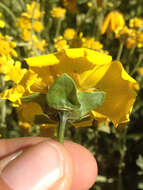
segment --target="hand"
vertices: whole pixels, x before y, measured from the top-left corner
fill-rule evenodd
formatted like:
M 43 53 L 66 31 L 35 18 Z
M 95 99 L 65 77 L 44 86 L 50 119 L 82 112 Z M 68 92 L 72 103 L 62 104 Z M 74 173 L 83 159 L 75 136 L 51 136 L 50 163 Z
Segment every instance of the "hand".
M 0 190 L 88 190 L 92 186 L 95 181 L 97 174 L 97 166 L 96 161 L 90 152 L 82 146 L 76 143 L 69 141 L 65 141 L 64 146 L 55 140 L 49 138 L 35 137 L 23 137 L 25 138 L 8 139 L 0 140 L 0 171 L 1 175 L 0 180 Z

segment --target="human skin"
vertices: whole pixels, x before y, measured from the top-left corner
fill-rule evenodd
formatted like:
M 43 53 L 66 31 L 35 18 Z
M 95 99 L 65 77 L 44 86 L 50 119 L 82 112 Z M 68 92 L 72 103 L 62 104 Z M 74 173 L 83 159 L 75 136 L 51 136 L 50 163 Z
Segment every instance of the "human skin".
M 0 190 L 88 190 L 95 182 L 97 174 L 97 167 L 96 160 L 88 150 L 82 146 L 76 143 L 69 141 L 65 141 L 63 146 L 57 141 L 49 138 L 35 137 L 23 137 L 25 138 L 7 139 L 0 140 Z

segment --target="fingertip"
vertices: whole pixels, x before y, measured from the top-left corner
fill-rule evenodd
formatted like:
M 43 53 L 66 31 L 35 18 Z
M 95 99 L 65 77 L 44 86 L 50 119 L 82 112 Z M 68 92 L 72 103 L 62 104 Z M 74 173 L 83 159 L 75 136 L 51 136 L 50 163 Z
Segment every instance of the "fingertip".
M 76 190 L 74 189 L 82 190 L 86 190 L 88 189 L 95 183 L 97 175 L 97 171 L 98 171 L 97 167 L 97 163 L 94 157 L 93 156 L 87 149 L 80 145 L 76 143 L 74 143 L 70 141 L 66 141 L 64 145 L 67 150 L 69 151 L 73 160 L 74 166 L 74 175 L 73 182 L 71 190 Z
M 31 148 L 26 149 L 22 154 L 10 162 L 5 167 L 2 171 L 1 173 L 1 177 L 2 179 L 7 185 L 9 187 L 16 190 L 25 190 L 35 189 L 39 190 L 43 189 L 56 190 L 64 190 L 62 189 L 70 190 L 71 184 L 72 184 L 73 172 L 73 165 L 72 160 L 68 152 L 64 147 L 64 146 L 57 142 L 51 139 L 47 139 L 49 140 L 41 142 L 40 143 L 30 147 Z

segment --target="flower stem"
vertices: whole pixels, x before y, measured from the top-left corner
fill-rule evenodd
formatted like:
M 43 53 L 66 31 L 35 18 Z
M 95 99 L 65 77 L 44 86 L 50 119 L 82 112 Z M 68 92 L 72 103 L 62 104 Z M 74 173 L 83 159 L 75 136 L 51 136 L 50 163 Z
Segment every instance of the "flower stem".
M 57 19 L 57 25 L 56 30 L 55 37 L 56 39 L 59 35 L 61 27 L 62 19 Z
M 2 137 L 6 137 L 6 100 L 2 99 L 1 102 L 1 108 L 0 113 L 1 111 L 0 127 L 0 132 L 2 135 Z M 4 78 L 3 80 L 3 75 L 0 76 L 1 78 L 0 77 L 2 89 L 3 91 L 5 84 Z
M 35 48 L 34 44 L 33 35 L 35 34 L 33 29 L 34 19 L 35 11 L 37 7 L 39 0 L 36 0 L 35 3 L 32 13 L 31 24 L 31 40 L 30 38 L 31 44 L 31 48 L 36 55 L 40 54 L 39 53 L 37 49 L 38 48 Z
M 141 54 L 140 54 L 137 62 L 135 66 L 131 72 L 130 71 L 130 75 L 133 75 L 136 71 L 140 64 L 143 58 L 143 55 Z
M 64 142 L 64 135 L 66 123 L 68 118 L 67 117 L 66 112 L 59 112 L 59 117 L 60 119 L 59 123 L 58 138 L 59 142 L 63 144 Z
M 122 41 L 124 40 L 120 41 L 120 43 L 117 55 L 116 60 L 120 60 L 123 49 L 124 45 L 124 41 Z

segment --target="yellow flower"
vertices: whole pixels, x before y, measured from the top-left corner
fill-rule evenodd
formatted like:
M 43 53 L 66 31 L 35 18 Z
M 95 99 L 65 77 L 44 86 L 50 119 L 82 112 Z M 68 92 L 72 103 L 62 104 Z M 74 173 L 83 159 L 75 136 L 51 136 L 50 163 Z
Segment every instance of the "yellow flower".
M 132 37 L 131 37 L 127 38 L 127 39 L 125 44 L 128 49 L 130 49 L 135 46 L 136 46 L 136 38 Z
M 132 28 L 139 28 L 143 27 L 143 19 L 142 18 L 138 18 L 137 17 L 130 19 L 129 24 L 129 26 Z
M 141 48 L 142 46 L 143 48 L 143 32 L 138 32 L 137 35 L 137 47 Z
M 19 26 L 21 30 L 27 30 L 31 28 L 31 22 L 29 18 L 23 16 L 19 18 L 18 21 L 18 26 Z
M 64 18 L 66 11 L 65 9 L 60 7 L 55 7 L 57 8 L 53 8 L 51 11 L 51 14 L 53 18 Z
M 21 63 L 17 61 L 16 60 L 15 65 L 13 61 L 13 64 L 9 64 L 9 66 L 7 70 L 6 75 L 4 79 L 7 81 L 7 80 L 11 80 L 18 84 L 20 82 L 27 70 L 28 69 L 22 69 L 21 67 Z
M 68 9 L 69 12 L 74 13 L 77 11 L 77 4 L 76 0 L 63 0 L 64 7 Z
M 19 106 L 17 105 L 21 104 L 21 98 L 23 95 L 25 91 L 24 87 L 21 85 L 17 85 L 13 87 L 13 88 L 5 90 L 4 92 L 0 94 L 0 97 L 3 99 L 7 99 L 11 101 L 11 103 L 12 101 L 14 106 Z
M 36 49 L 41 51 L 42 52 L 46 51 L 45 50 L 45 46 L 46 48 L 47 44 L 45 40 L 39 40 L 36 35 L 34 35 L 32 36 L 34 43 L 31 45 L 34 45 Z
M 9 37 L 7 36 L 2 36 L 0 33 L 0 56 L 5 56 L 9 57 L 13 56 L 16 57 L 17 55 L 16 51 L 13 49 L 16 47 L 16 43 L 11 41 Z
M 72 28 L 67 28 L 64 32 L 64 38 L 69 39 L 67 40 L 72 40 L 75 36 L 76 33 L 74 29 Z
M 21 36 L 21 38 L 25 41 L 30 41 L 31 39 L 31 31 L 29 30 L 23 30 Z
M 5 26 L 5 22 L 4 21 L 0 19 L 0 28 L 4 28 Z
M 34 19 L 38 19 L 42 17 L 44 13 L 43 10 L 41 13 L 40 8 L 40 3 L 36 3 L 34 0 L 31 4 L 26 4 L 27 12 L 23 12 L 21 15 L 23 16 L 31 19 L 33 16 Z
M 5 56 L 0 56 L 0 73 L 6 74 L 8 71 L 10 66 L 14 64 L 12 63 L 15 62 L 11 59 L 9 59 Z
M 77 49 L 67 49 L 57 53 L 51 55 L 55 57 L 55 63 L 49 67 L 50 63 L 50 59 L 46 59 L 46 55 L 44 55 L 44 59 L 42 59 L 41 63 L 45 69 L 50 74 L 44 75 L 41 74 L 41 70 L 43 70 L 43 68 L 39 66 L 37 68 L 37 61 L 34 65 L 34 60 L 36 60 L 36 57 L 32 58 L 26 59 L 27 62 L 31 69 L 36 69 L 38 75 L 46 81 L 48 76 L 52 76 L 55 78 L 61 74 L 66 73 L 70 75 L 75 81 L 80 91 L 105 91 L 106 95 L 106 98 L 102 106 L 101 106 L 96 110 L 92 112 L 95 118 L 109 118 L 114 124 L 116 126 L 121 123 L 129 121 L 129 114 L 131 113 L 132 107 L 136 97 L 139 87 L 137 82 L 127 74 L 123 67 L 121 63 L 117 61 L 112 62 L 111 56 L 91 50 L 82 48 Z M 55 64 L 58 58 L 59 64 Z M 39 59 L 37 56 L 37 58 L 40 62 L 41 55 Z
M 121 38 L 126 39 L 128 37 L 136 37 L 136 30 L 128 28 L 127 26 L 122 27 L 124 28 L 119 28 L 115 30 L 115 34 L 116 38 Z
M 104 47 L 103 46 L 99 41 L 95 41 L 94 38 L 82 38 L 82 47 L 83 47 L 95 50 L 99 51 L 100 50 Z
M 4 21 L 0 19 L 0 24 L 0 28 L 4 28 L 5 26 L 5 22 Z M 2 17 L 2 13 L 0 13 L 0 18 Z
M 25 122 L 19 121 L 19 126 L 21 133 L 26 135 L 27 134 L 31 133 L 32 131 L 32 126 L 27 122 Z
M 108 34 L 115 32 L 115 30 L 119 29 L 117 28 L 122 28 L 125 24 L 124 18 L 122 14 L 120 12 L 116 11 L 111 11 L 106 17 L 102 26 L 101 30 L 101 34 L 107 33 Z
M 143 67 L 139 67 L 137 70 L 140 75 L 143 76 Z
M 33 28 L 35 32 L 41 32 L 43 30 L 43 26 L 42 22 L 38 21 L 35 21 L 33 24 Z
M 18 107 L 17 111 L 19 120 L 23 122 L 33 123 L 34 121 L 35 114 L 36 115 L 42 113 L 42 109 L 41 109 L 40 105 L 34 102 L 29 102 L 27 103 L 23 103 Z
M 61 51 L 61 50 L 69 48 L 69 45 L 68 45 L 66 40 L 65 40 L 61 37 L 58 38 L 53 40 L 55 41 L 54 47 L 55 47 L 57 51 Z

